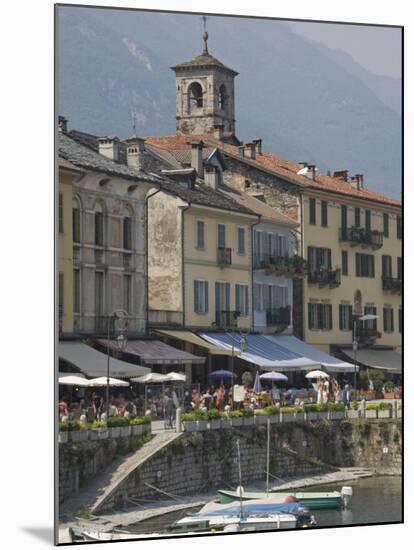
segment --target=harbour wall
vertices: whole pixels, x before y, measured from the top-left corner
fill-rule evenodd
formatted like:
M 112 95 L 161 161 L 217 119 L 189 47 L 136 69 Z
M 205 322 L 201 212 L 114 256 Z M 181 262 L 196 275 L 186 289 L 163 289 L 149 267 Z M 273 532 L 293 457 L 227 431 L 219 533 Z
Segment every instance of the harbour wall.
M 236 441 L 240 440 L 241 464 L 244 485 L 265 479 L 266 464 L 267 426 L 245 426 L 239 429 L 235 428 L 183 434 L 134 470 L 110 492 L 93 513 L 97 513 L 110 509 L 118 508 L 133 501 L 165 498 L 165 493 L 174 495 L 199 494 L 219 487 L 226 488 L 238 486 L 238 469 Z M 378 474 L 401 475 L 402 434 L 401 419 L 377 420 L 361 419 L 356 420 L 304 422 L 271 425 L 270 442 L 270 472 L 272 476 L 283 479 L 299 476 L 307 477 L 334 470 L 340 467 L 372 467 Z M 99 459 L 96 463 L 95 454 L 108 460 L 108 449 L 100 449 L 101 442 L 96 442 L 97 447 L 93 449 L 89 447 L 82 452 L 88 459 L 69 464 L 65 459 L 66 451 L 62 449 L 62 468 L 72 470 L 69 478 L 79 479 L 84 483 L 93 472 L 92 464 L 99 464 Z M 62 471 L 62 479 L 68 479 L 68 472 Z

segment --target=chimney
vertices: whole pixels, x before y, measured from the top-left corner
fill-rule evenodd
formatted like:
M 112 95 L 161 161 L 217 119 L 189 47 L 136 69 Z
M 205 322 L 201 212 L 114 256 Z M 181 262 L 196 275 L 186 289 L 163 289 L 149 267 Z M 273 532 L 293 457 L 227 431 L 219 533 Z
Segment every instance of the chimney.
M 302 169 L 307 168 L 308 164 L 307 162 L 302 161 L 298 163 L 300 167 L 300 169 Z
M 363 175 L 361 174 L 355 174 L 355 175 L 351 177 L 351 179 L 350 183 L 353 188 L 358 189 L 358 190 L 363 189 Z
M 126 158 L 128 166 L 139 171 L 145 170 L 145 159 L 146 155 L 145 146 L 145 139 L 135 136 L 126 140 L 127 148 L 127 153 Z
M 222 141 L 224 137 L 224 125 L 222 124 L 218 124 L 214 125 L 214 138 L 217 140 Z
M 111 137 L 106 136 L 98 138 L 99 150 L 99 154 L 108 158 L 116 162 L 119 160 L 119 139 L 116 137 Z
M 261 155 L 262 153 L 262 138 L 253 140 L 254 145 L 255 143 L 256 149 L 257 154 Z
M 254 160 L 256 157 L 256 144 L 254 143 L 249 143 L 245 145 L 245 156 Z
M 336 178 L 340 179 L 346 182 L 348 181 L 348 170 L 337 170 L 333 172 L 333 177 Z
M 67 120 L 64 116 L 60 115 L 58 117 L 58 128 L 59 132 L 66 133 L 67 133 Z
M 313 180 L 314 182 L 315 178 L 316 170 L 316 166 L 312 164 L 309 164 L 307 167 L 307 174 L 306 174 L 308 178 Z
M 203 145 L 204 145 L 202 141 L 192 141 L 191 144 L 192 149 L 191 150 L 191 167 L 196 170 L 197 174 L 199 178 L 204 178 L 203 167 L 203 160 L 202 155 Z
M 216 167 L 216 166 L 211 165 L 207 165 L 205 168 L 205 176 L 204 180 L 206 185 L 215 190 L 218 188 L 219 180 L 219 173 Z
M 245 156 L 245 147 L 246 146 L 242 145 L 238 147 L 240 156 L 243 157 Z

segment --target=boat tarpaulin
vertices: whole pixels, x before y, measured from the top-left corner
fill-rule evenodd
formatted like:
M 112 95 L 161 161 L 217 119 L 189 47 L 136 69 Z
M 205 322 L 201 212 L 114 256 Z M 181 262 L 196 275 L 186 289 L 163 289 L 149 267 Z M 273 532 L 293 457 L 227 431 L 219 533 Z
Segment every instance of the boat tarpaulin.
M 264 335 L 258 334 L 250 334 L 241 336 L 239 333 L 219 332 L 201 332 L 200 330 L 199 335 L 203 338 L 217 346 L 220 346 L 227 350 L 231 350 L 233 344 L 235 350 L 240 353 L 239 357 L 244 360 L 254 364 L 264 370 L 278 370 L 289 371 L 304 370 L 317 367 L 318 363 L 291 350 L 269 339 Z M 243 336 L 247 342 L 247 348 L 245 352 L 241 352 L 240 347 L 240 341 Z
M 341 360 L 322 351 L 292 335 L 279 335 L 275 336 L 271 335 L 266 335 L 267 338 L 295 352 L 316 362 L 323 367 L 324 367 L 327 372 L 340 373 L 354 372 L 354 365 L 350 363 Z
M 216 346 L 190 331 L 170 330 L 157 330 L 157 334 L 158 333 L 165 336 L 198 346 L 205 349 L 210 355 L 231 355 L 231 351 L 227 350 L 220 346 Z
M 384 370 L 390 373 L 401 374 L 402 370 L 402 357 L 400 353 L 392 349 L 363 348 L 365 349 L 358 349 L 357 354 L 357 359 L 358 363 L 365 365 L 368 367 L 376 368 Z M 351 358 L 353 357 L 353 349 L 341 349 L 342 353 Z
M 78 367 L 85 375 L 92 377 L 106 376 L 107 370 L 107 355 L 83 343 L 67 341 L 68 342 L 60 342 L 58 347 L 59 357 Z M 135 376 L 140 376 L 150 372 L 149 368 L 133 364 L 111 357 L 110 360 L 110 375 L 119 378 L 127 378 Z
M 138 340 L 128 340 L 124 353 L 134 355 L 138 357 L 141 363 L 147 364 L 162 365 L 193 364 L 204 364 L 205 358 L 178 349 L 164 343 L 159 340 L 148 340 L 140 339 Z M 111 349 L 116 350 L 118 349 L 115 341 L 111 341 L 110 344 Z M 97 341 L 103 346 L 107 345 L 106 340 L 101 339 Z

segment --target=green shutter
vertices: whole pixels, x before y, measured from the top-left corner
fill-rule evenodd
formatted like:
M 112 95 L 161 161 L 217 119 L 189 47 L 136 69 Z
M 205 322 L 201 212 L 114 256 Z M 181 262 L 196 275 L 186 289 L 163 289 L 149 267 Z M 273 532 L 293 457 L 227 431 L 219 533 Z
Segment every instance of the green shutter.
M 342 330 L 345 328 L 344 325 L 343 318 L 344 306 L 340 304 L 339 307 L 339 329 Z
M 209 309 L 209 293 L 208 288 L 209 290 L 209 284 L 207 280 L 204 284 L 205 284 L 205 312 L 208 313 Z
M 194 312 L 197 312 L 198 310 L 198 283 L 195 279 L 194 281 Z
M 333 322 L 332 315 L 332 304 L 330 304 L 328 305 L 329 321 L 329 328 L 331 331 L 332 327 L 332 320 Z
M 312 325 L 312 304 L 310 303 L 308 303 L 308 325 L 309 329 L 315 328 Z

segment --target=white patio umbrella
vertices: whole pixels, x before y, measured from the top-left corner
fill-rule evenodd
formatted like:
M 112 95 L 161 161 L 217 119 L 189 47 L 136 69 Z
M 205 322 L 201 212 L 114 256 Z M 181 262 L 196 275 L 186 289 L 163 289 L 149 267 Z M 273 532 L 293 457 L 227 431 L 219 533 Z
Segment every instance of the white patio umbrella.
M 311 371 L 305 375 L 305 378 L 309 379 L 316 378 L 329 378 L 329 375 L 325 372 L 318 370 L 313 370 L 315 371 Z
M 167 381 L 184 382 L 186 381 L 186 376 L 183 374 L 175 372 L 171 372 L 166 375 L 166 377 Z
M 167 381 L 167 375 L 165 375 L 153 372 L 148 373 L 148 374 L 138 377 L 130 378 L 131 382 L 138 383 L 148 384 L 153 383 L 162 383 L 166 381 Z
M 85 387 L 90 385 L 89 383 L 90 381 L 82 377 L 74 375 L 70 375 L 66 376 L 60 376 L 58 380 L 60 385 L 70 385 L 74 386 Z
M 288 377 L 285 375 L 281 373 L 273 371 L 272 371 L 260 375 L 260 380 L 281 381 L 288 381 Z
M 89 380 L 89 386 L 93 387 L 106 386 L 107 386 L 107 377 L 100 377 Z M 112 387 L 120 386 L 124 386 L 126 387 L 130 385 L 129 382 L 122 380 L 114 378 L 109 378 L 109 386 L 114 386 Z

